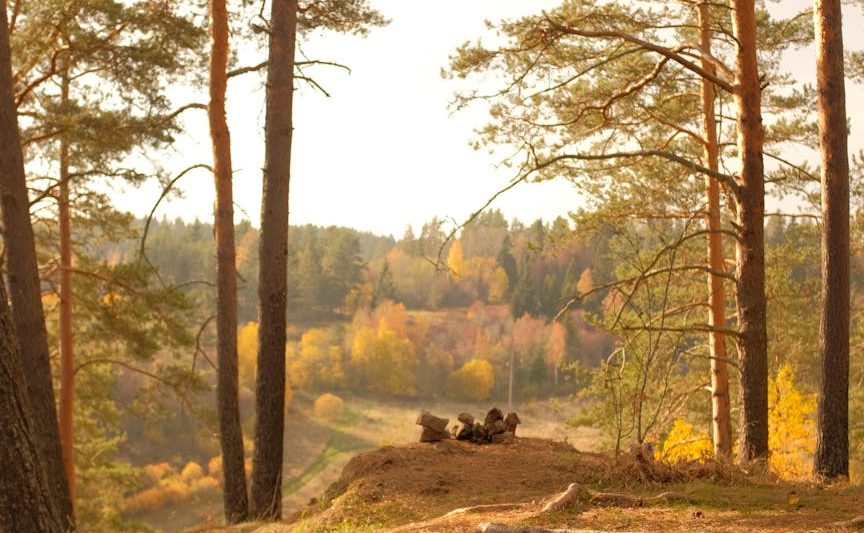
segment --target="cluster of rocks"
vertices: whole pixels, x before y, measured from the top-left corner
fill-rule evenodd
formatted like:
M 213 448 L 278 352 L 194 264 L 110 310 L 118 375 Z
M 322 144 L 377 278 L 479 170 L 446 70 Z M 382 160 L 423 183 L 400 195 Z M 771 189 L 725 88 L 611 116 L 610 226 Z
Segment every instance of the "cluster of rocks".
M 471 414 L 463 412 L 458 415 L 457 420 L 448 430 L 449 419 L 435 416 L 425 411 L 420 413 L 415 423 L 423 428 L 420 438 L 420 442 L 436 442 L 453 438 L 459 440 L 470 441 L 478 444 L 489 443 L 499 444 L 512 442 L 516 434 L 516 428 L 521 422 L 517 413 L 511 412 L 505 416 L 499 408 L 495 407 L 488 411 L 483 424 L 475 419 Z

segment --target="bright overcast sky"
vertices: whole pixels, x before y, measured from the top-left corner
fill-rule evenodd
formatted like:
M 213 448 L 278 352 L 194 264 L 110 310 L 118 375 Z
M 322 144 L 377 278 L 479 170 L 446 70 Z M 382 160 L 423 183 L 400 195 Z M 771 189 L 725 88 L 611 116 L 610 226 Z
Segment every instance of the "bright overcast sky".
M 514 17 L 557 5 L 557 0 L 442 0 L 429 4 L 400 0 L 371 0 L 372 4 L 393 21 L 387 27 L 376 29 L 365 39 L 328 33 L 316 36 L 302 47 L 309 58 L 336 61 L 352 67 L 351 75 L 324 66 L 311 71 L 332 96 L 328 98 L 304 85 L 295 96 L 295 129 L 290 199 L 292 224 L 342 225 L 400 237 L 409 223 L 416 230 L 433 216 L 461 221 L 513 177 L 513 169 L 497 168 L 498 159 L 468 146 L 474 130 L 486 121 L 481 109 L 451 115 L 448 106 L 456 84 L 441 78 L 440 71 L 457 45 L 484 34 L 484 20 Z M 237 220 L 248 218 L 258 225 L 263 155 L 263 85 L 253 76 L 231 82 L 228 97 L 229 120 L 232 133 Z M 550 220 L 580 206 L 580 198 L 571 185 L 563 181 L 521 185 L 494 203 L 509 218 Z M 213 192 L 212 177 L 205 171 L 197 171 L 179 182 L 186 196 L 161 205 L 159 216 L 212 219 Z M 192 135 L 180 140 L 168 155 L 167 168 L 181 169 L 196 163 L 210 163 L 211 155 L 205 117 L 199 115 L 186 121 Z M 119 207 L 144 215 L 160 193 L 154 185 L 118 199 Z M 804 76 L 815 69 L 811 53 L 796 54 L 793 69 Z M 850 116 L 861 110 L 861 88 L 849 85 Z M 860 20 L 858 16 L 846 22 L 847 35 Z M 849 149 L 855 153 L 861 148 L 854 136 Z M 206 93 L 191 97 L 206 102 Z

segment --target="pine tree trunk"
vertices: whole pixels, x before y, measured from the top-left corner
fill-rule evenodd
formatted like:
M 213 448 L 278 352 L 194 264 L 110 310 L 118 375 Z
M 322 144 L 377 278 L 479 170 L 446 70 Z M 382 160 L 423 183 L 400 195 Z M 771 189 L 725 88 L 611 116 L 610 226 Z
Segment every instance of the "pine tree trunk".
M 23 533 L 62 532 L 71 529 L 71 511 L 59 454 L 59 447 L 44 320 L 42 312 L 34 245 L 16 112 L 12 92 L 11 58 L 7 23 L 6 2 L 0 2 L 0 180 L 6 253 L 12 274 L 12 299 L 17 306 L 17 319 L 23 326 L 27 341 L 19 343 L 8 304 L 5 281 L 0 273 L 0 466 L 0 531 Z M 60 477 L 49 484 L 42 463 L 42 453 L 47 458 L 49 469 L 59 466 Z M 35 424 L 29 397 L 32 393 L 37 400 L 49 400 L 38 405 L 38 414 L 46 416 Z M 35 358 L 27 364 L 26 376 L 22 357 Z M 21 352 L 19 347 L 26 347 L 27 352 Z
M 724 332 L 712 331 L 709 336 L 711 367 L 712 413 L 712 432 L 715 456 L 731 456 L 731 430 L 728 373 L 726 359 L 726 338 Z M 707 247 L 708 264 L 712 270 L 720 272 L 725 270 L 721 229 L 720 200 L 720 187 L 718 181 L 706 175 L 706 226 L 709 232 Z M 705 141 L 705 164 L 710 170 L 719 171 L 719 153 L 715 107 L 715 88 L 711 81 L 703 79 L 701 86 L 703 125 Z M 725 327 L 726 300 L 723 277 L 713 274 L 708 274 L 709 300 L 709 326 L 719 328 Z M 708 3 L 699 3 L 700 38 L 703 53 L 711 53 L 713 33 L 711 32 Z M 707 58 L 703 58 L 701 67 L 712 74 L 716 73 L 716 68 Z
M 59 307 L 59 335 L 60 381 L 59 416 L 60 436 L 67 479 L 74 513 L 76 494 L 76 485 L 74 459 L 73 405 L 74 395 L 74 365 L 72 323 L 73 317 L 73 296 L 71 284 L 72 255 L 69 168 L 69 144 L 64 135 L 60 138 L 59 161 L 58 215 L 60 248 L 59 291 L 60 300 Z M 69 103 L 69 76 L 64 74 L 61 84 L 61 99 L 63 106 Z
M 732 0 L 733 34 L 738 43 L 736 54 L 736 90 L 738 151 L 740 159 L 740 192 L 736 202 L 739 237 L 736 246 L 736 288 L 740 337 L 739 342 L 742 404 L 741 437 L 741 461 L 766 460 L 768 456 L 767 346 L 764 245 L 764 171 L 762 153 L 764 136 L 761 113 L 761 91 L 757 59 L 755 0 Z
M 256 421 L 251 498 L 251 514 L 257 518 L 276 519 L 281 517 L 281 492 L 284 429 L 285 365 L 289 190 L 293 120 L 294 63 L 297 19 L 297 0 L 272 0 L 265 132 L 265 161 L 261 221 L 259 288 L 259 345 L 256 393 Z
M 845 100 L 844 49 L 842 35 L 841 0 L 814 0 L 814 19 L 818 50 L 817 54 L 817 83 L 822 175 L 822 307 L 820 332 L 821 380 L 818 406 L 817 445 L 814 463 L 814 471 L 817 477 L 828 480 L 849 475 L 849 446 L 848 425 L 850 272 L 849 267 L 850 248 L 849 235 L 849 173 Z
M 49 486 L 39 459 L 37 444 L 33 432 L 34 424 L 24 383 L 23 368 L 7 301 L 5 282 L 0 275 L 0 462 L 3 466 L 0 470 L 0 531 L 12 533 L 41 533 L 62 532 L 66 530 L 52 499 Z
M 46 471 L 52 498 L 65 523 L 72 524 L 72 507 L 62 453 L 49 353 L 35 248 L 35 241 L 30 219 L 29 206 L 16 113 L 11 90 L 11 64 L 5 2 L 0 2 L 3 17 L 0 22 L 0 112 L 0 203 L 1 207 L 13 319 L 20 338 L 28 341 L 19 344 L 27 392 L 35 420 L 40 422 L 33 427 L 33 435 Z
M 238 396 L 236 256 L 233 214 L 232 166 L 230 134 L 226 116 L 227 71 L 229 42 L 228 14 L 225 0 L 211 0 L 211 23 L 210 90 L 209 119 L 214 161 L 213 169 L 216 193 L 215 220 L 214 224 L 217 254 L 217 346 L 218 374 L 217 397 L 224 482 L 223 497 L 226 520 L 231 524 L 245 521 L 248 511 L 248 502 L 244 461 L 244 453 Z

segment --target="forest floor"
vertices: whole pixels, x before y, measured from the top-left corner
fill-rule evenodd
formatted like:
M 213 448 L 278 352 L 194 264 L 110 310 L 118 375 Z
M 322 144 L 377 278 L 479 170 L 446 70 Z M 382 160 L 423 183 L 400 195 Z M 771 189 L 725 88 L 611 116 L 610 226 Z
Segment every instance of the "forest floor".
M 781 482 L 766 475 L 750 475 L 731 465 L 694 463 L 676 467 L 630 457 L 616 461 L 605 455 L 579 451 L 568 443 L 546 439 L 520 437 L 513 444 L 480 446 L 464 442 L 387 446 L 360 454 L 347 463 L 338 481 L 318 500 L 287 518 L 284 523 L 245 529 L 256 533 L 388 531 L 393 533 L 478 531 L 481 523 L 597 531 L 655 531 L 674 532 L 707 531 L 767 531 L 771 532 L 855 530 L 852 519 L 864 513 L 864 487 L 845 485 L 827 487 Z M 573 483 L 577 483 L 595 495 L 602 494 L 600 502 L 581 499 L 558 511 L 542 512 L 544 504 Z M 453 513 L 456 509 L 489 504 L 520 504 L 489 509 L 474 509 Z

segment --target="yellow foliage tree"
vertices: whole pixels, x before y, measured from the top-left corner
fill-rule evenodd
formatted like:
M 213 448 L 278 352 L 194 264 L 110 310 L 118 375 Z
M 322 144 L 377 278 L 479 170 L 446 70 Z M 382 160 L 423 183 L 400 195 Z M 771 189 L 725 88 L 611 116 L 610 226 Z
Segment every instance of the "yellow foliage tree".
M 400 336 L 408 336 L 408 315 L 405 305 L 401 303 L 395 303 L 389 300 L 385 300 L 375 309 L 373 319 L 379 330 L 383 331 L 385 330 L 393 332 Z
M 451 373 L 449 383 L 448 389 L 451 395 L 457 399 L 463 400 L 478 401 L 488 398 L 494 384 L 494 372 L 490 363 L 484 359 L 472 359 L 467 362 L 458 370 Z
M 258 339 L 258 322 L 249 322 L 240 328 L 238 335 L 238 364 L 239 382 L 242 387 L 246 387 L 250 390 L 254 390 L 255 386 L 257 363 Z
M 249 322 L 241 327 L 238 333 L 238 365 L 239 385 L 251 391 L 255 391 L 255 384 L 257 368 L 258 336 L 258 332 L 259 326 L 257 322 Z M 286 413 L 290 407 L 293 394 L 288 377 L 286 375 L 285 406 Z
M 707 432 L 695 430 L 694 426 L 682 419 L 676 419 L 671 430 L 663 443 L 662 450 L 658 452 L 659 459 L 671 463 L 686 461 L 702 460 L 713 455 L 713 443 Z
M 299 388 L 315 390 L 338 388 L 343 385 L 345 375 L 343 367 L 343 361 L 342 349 L 332 332 L 321 328 L 312 328 L 302 335 L 299 345 L 299 349 L 289 359 L 289 373 L 291 383 Z
M 351 328 L 352 332 L 350 362 L 354 370 L 353 374 L 359 386 L 377 394 L 396 394 L 413 395 L 416 391 L 416 349 L 408 333 L 407 314 L 404 305 L 385 301 L 374 311 L 374 318 L 362 311 L 358 311 Z
M 785 479 L 797 479 L 809 477 L 811 473 L 813 456 L 815 452 L 815 424 L 813 417 L 816 407 L 816 396 L 802 394 L 795 386 L 795 374 L 790 365 L 784 364 L 778 370 L 776 378 L 769 379 L 769 448 L 771 452 L 769 459 L 769 466 L 774 473 Z
M 490 277 L 488 285 L 488 299 L 490 303 L 503 303 L 510 283 L 506 272 L 504 268 L 497 266 Z
M 592 274 L 590 268 L 586 268 L 581 274 L 576 287 L 578 292 L 583 295 L 594 289 L 594 284 Z
M 563 365 L 566 354 L 566 331 L 564 325 L 556 321 L 550 325 L 548 335 L 546 350 L 546 360 L 553 369 L 554 383 L 557 386 L 559 379 L 559 368 Z
M 465 273 L 465 264 L 462 246 L 460 240 L 456 239 L 452 243 L 449 250 L 447 261 L 447 265 L 452 279 L 457 280 L 461 279 Z

